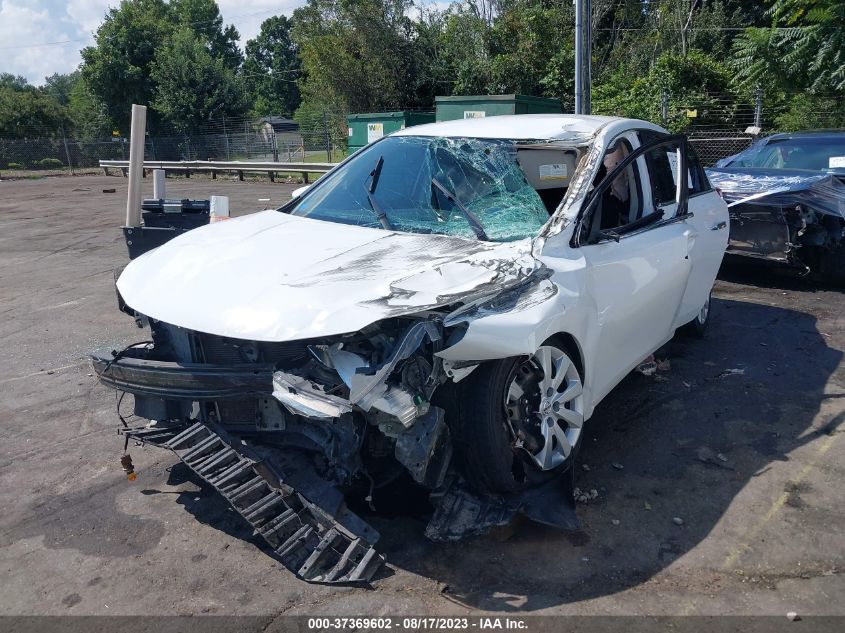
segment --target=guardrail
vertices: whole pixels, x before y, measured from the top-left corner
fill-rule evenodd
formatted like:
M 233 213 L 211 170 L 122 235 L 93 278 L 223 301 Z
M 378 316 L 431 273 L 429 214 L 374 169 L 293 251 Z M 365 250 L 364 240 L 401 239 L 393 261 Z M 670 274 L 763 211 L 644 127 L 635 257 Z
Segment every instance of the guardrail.
M 334 167 L 335 163 L 252 162 L 244 161 L 200 161 L 143 161 L 143 173 L 145 177 L 148 170 L 159 169 L 172 172 L 184 173 L 187 178 L 193 172 L 209 172 L 215 179 L 218 172 L 237 172 L 239 180 L 244 181 L 244 172 L 266 172 L 273 183 L 276 173 L 297 173 L 301 174 L 305 183 L 309 182 L 309 173 L 325 173 Z M 100 160 L 99 164 L 105 175 L 110 175 L 110 170 L 121 170 L 123 177 L 127 176 L 130 161 L 112 160 Z

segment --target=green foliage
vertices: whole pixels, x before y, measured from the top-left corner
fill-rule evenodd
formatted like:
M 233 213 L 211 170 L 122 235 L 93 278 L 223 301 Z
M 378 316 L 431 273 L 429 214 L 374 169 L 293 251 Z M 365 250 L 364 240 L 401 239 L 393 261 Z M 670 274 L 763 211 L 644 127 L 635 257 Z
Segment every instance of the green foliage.
M 84 48 L 81 53 L 83 59 L 82 74 L 94 97 L 105 105 L 107 113 L 122 133 L 128 135 L 132 104 L 149 104 L 153 99 L 156 87 L 151 75 L 157 48 L 171 37 L 172 28 L 169 18 L 169 6 L 162 0 L 125 0 L 116 8 L 111 8 L 95 34 L 96 45 Z M 148 118 L 148 125 L 151 132 L 156 132 L 160 122 L 154 115 Z
M 180 25 L 190 28 L 200 40 L 206 44 L 212 57 L 221 59 L 226 67 L 234 71 L 242 64 L 243 57 L 238 47 L 239 34 L 233 25 L 224 26 L 222 18 L 216 0 L 171 0 L 170 6 Z
M 396 109 L 408 102 L 411 21 L 406 15 L 412 6 L 410 0 L 309 0 L 307 4 L 294 12 L 292 36 L 299 49 L 305 78 L 301 87 L 305 98 L 324 108 L 354 112 L 377 111 Z
M 731 74 L 726 67 L 700 51 L 692 50 L 685 56 L 675 53 L 663 53 L 645 77 L 637 77 L 622 68 L 605 82 L 596 87 L 593 96 L 593 109 L 596 114 L 618 115 L 662 123 L 662 96 L 664 92 L 671 97 L 668 128 L 674 131 L 681 131 L 693 123 L 697 125 L 708 125 L 719 124 L 732 118 L 737 96 L 731 85 Z M 687 110 L 695 110 L 698 115 L 694 118 L 687 117 Z
M 845 128 L 845 99 L 834 97 L 819 97 L 808 94 L 799 94 L 783 101 L 782 111 L 774 117 L 774 129 L 780 131 L 794 131 L 817 128 Z
M 790 73 L 798 76 L 807 75 L 809 87 L 814 90 L 827 89 L 845 90 L 845 3 L 840 0 L 775 0 L 772 7 L 772 14 L 776 24 L 783 24 L 785 28 L 779 33 L 785 45 L 784 60 Z
M 252 109 L 257 115 L 278 114 L 291 115 L 299 105 L 300 99 L 298 80 L 300 65 L 298 50 L 291 37 L 291 21 L 284 15 L 269 18 L 262 23 L 259 35 L 254 39 L 248 41 L 246 47 L 246 58 L 243 68 L 244 84 L 253 101 Z
M 6 165 L 8 169 L 23 169 L 23 165 L 19 163 L 15 162 L 10 162 Z
M 244 109 L 244 98 L 232 72 L 222 58 L 214 58 L 202 40 L 189 28 L 183 27 L 171 36 L 169 41 L 157 51 L 151 75 L 156 87 L 151 106 L 180 133 L 186 133 L 196 128 L 201 124 L 219 116 L 231 116 L 241 114 Z
M 64 164 L 60 160 L 53 158 L 44 158 L 36 162 L 38 165 L 44 168 L 63 168 Z
M 156 78 L 162 72 L 156 69 L 160 50 L 172 46 L 172 40 L 187 29 L 212 58 L 219 61 L 220 66 L 231 73 L 240 65 L 241 57 L 236 45 L 239 36 L 234 27 L 224 27 L 216 2 L 212 0 L 123 0 L 119 7 L 111 8 L 95 34 L 95 45 L 82 50 L 82 73 L 94 101 L 104 104 L 108 118 L 115 123 L 121 133 L 128 134 L 132 103 L 152 104 L 161 94 Z M 153 112 L 148 114 L 148 128 L 153 133 L 166 130 L 170 122 Z
M 31 87 L 23 77 L 15 77 L 5 72 L 0 78 L 0 138 L 20 139 L 58 135 L 66 122 L 66 114 L 64 108 L 44 89 Z

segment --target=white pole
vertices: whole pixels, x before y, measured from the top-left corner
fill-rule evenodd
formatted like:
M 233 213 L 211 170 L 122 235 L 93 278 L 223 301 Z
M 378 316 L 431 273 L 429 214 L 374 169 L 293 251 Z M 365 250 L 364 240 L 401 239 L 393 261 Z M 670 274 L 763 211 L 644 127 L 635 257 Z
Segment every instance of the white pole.
M 157 200 L 166 199 L 166 171 L 162 169 L 155 169 L 153 172 L 153 198 Z
M 132 104 L 131 125 L 128 192 L 126 212 L 126 227 L 140 227 L 141 219 L 143 164 L 144 154 L 146 123 L 146 106 Z

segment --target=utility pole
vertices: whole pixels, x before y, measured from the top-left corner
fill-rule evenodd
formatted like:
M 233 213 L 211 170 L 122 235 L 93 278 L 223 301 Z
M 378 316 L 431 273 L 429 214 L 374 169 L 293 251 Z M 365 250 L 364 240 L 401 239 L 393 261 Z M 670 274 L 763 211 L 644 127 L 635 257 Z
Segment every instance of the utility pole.
M 591 65 L 592 51 L 592 0 L 583 0 L 584 8 L 582 12 L 584 44 L 583 48 L 584 62 L 582 97 L 583 114 L 591 115 L 591 83 L 592 77 L 591 73 L 592 69 Z
M 583 52 L 582 48 L 583 38 L 582 36 L 583 30 L 582 22 L 583 18 L 583 0 L 574 0 L 575 6 L 575 22 L 574 33 L 575 73 L 574 77 L 575 91 L 574 98 L 575 102 L 574 109 L 575 114 L 583 114 L 582 93 L 582 62 Z
M 591 110 L 591 0 L 574 0 L 575 8 L 575 114 L 590 114 Z

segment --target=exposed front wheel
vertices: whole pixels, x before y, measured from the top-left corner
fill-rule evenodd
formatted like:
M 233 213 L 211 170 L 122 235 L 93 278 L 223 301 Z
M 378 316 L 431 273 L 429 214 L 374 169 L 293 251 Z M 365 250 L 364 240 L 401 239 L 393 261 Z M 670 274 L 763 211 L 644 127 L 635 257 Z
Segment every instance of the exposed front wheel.
M 565 469 L 574 461 L 580 442 L 584 420 L 584 402 L 582 377 L 564 345 L 551 339 L 528 358 L 510 359 L 488 363 L 469 376 L 461 399 L 459 428 L 466 461 L 466 473 L 471 482 L 486 492 L 503 493 L 513 492 Z

